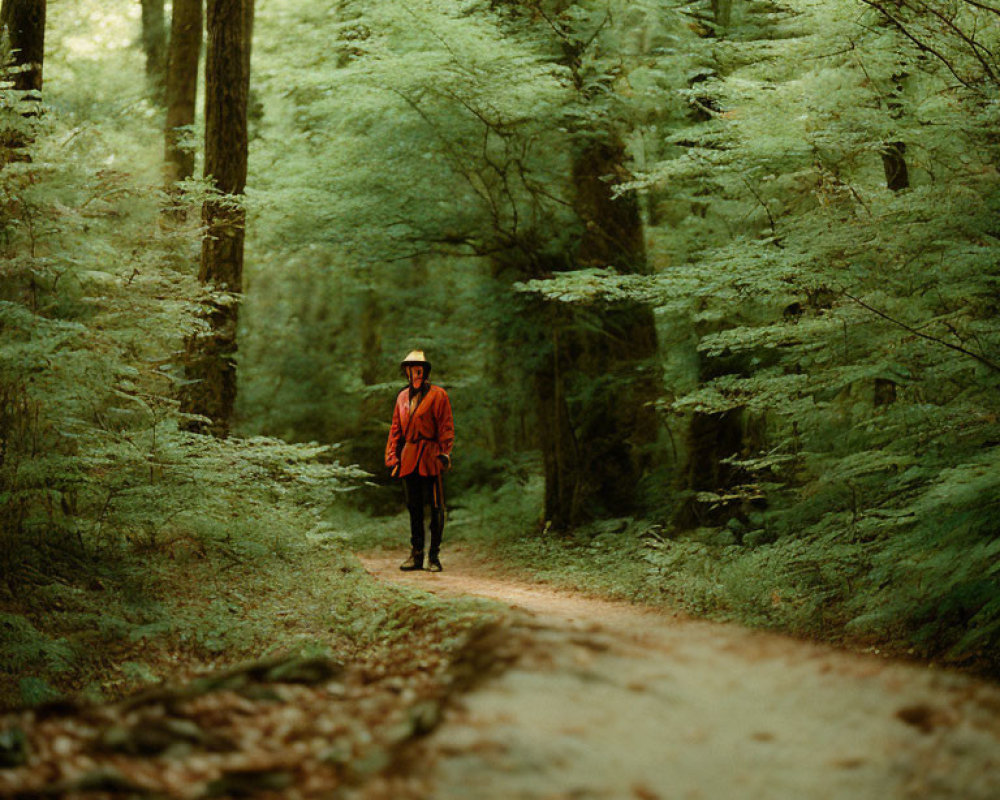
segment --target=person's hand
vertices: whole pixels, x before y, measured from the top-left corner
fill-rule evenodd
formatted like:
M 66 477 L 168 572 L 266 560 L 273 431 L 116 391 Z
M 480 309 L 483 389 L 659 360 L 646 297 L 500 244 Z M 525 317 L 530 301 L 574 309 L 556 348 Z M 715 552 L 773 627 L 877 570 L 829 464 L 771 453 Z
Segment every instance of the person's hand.
M 445 454 L 439 454 L 437 457 L 441 463 L 444 470 L 446 471 L 450 470 L 451 466 L 451 461 L 449 456 Z
M 390 475 L 391 479 L 397 477 L 400 468 L 398 464 L 396 464 L 392 469 Z

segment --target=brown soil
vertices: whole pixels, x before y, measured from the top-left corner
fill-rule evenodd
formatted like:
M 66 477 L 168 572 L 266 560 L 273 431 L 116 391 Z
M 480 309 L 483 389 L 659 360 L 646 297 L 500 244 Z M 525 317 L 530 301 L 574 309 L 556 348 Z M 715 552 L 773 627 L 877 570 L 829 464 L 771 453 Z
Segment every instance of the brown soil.
M 691 798 L 852 798 L 958 798 L 974 800 L 1000 797 L 1000 688 L 960 674 L 835 649 L 790 638 L 592 598 L 501 576 L 470 554 L 449 550 L 443 574 L 399 572 L 400 555 L 363 557 L 364 566 L 379 579 L 412 585 L 440 595 L 474 595 L 510 606 L 510 635 L 519 652 L 515 665 L 481 684 L 449 709 L 442 724 L 426 740 L 407 772 L 409 792 L 436 800 L 536 798 Z

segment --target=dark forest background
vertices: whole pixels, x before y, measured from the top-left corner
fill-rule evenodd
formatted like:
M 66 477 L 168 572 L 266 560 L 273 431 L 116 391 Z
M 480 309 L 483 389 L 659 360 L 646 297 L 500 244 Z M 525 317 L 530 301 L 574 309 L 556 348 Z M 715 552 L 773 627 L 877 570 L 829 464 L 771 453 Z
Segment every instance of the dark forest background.
M 896 646 L 917 655 L 996 668 L 1000 654 L 1000 227 L 1000 7 L 977 0 L 710 0 L 366 0 L 131 0 L 63 2 L 4 0 L 0 16 L 7 32 L 0 187 L 0 624 L 5 700 L 28 703 L 82 688 L 95 663 L 126 662 L 120 685 L 154 679 L 157 671 L 128 648 L 177 645 L 213 652 L 259 646 L 261 618 L 233 626 L 218 580 L 291 581 L 319 541 L 347 552 L 379 525 L 405 545 L 398 493 L 381 462 L 402 355 L 422 347 L 452 399 L 458 435 L 449 485 L 452 542 L 465 539 L 538 573 L 628 597 L 815 635 Z M 182 572 L 212 577 L 217 591 L 197 618 L 185 616 L 165 588 Z M 354 625 L 360 611 L 348 601 L 337 613 Z M 358 576 L 344 578 L 345 598 L 358 591 Z

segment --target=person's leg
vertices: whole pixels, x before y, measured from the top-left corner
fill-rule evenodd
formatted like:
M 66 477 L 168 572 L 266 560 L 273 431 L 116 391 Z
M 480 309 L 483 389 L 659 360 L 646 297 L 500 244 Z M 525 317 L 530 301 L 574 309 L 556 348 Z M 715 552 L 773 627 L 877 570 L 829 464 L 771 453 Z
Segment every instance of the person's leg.
M 424 553 L 424 493 L 423 481 L 418 474 L 414 473 L 403 478 L 404 493 L 410 518 L 410 529 L 411 553 L 409 559 L 401 565 L 400 569 L 407 571 L 423 569 Z
M 431 513 L 430 530 L 431 534 L 428 558 L 428 570 L 433 571 L 441 571 L 442 567 L 439 557 L 445 519 L 445 511 L 443 491 L 443 475 L 429 478 L 428 486 L 430 497 Z

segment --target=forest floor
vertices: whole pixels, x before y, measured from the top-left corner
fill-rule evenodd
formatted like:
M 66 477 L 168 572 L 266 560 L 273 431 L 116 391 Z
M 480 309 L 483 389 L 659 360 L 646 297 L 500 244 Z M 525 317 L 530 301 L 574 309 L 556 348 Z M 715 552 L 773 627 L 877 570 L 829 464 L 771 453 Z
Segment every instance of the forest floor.
M 383 644 L 338 656 L 307 656 L 280 652 L 197 679 L 157 687 L 106 705 L 57 704 L 0 717 L 0 797 L 347 798 L 354 800 L 652 798 L 955 798 L 983 800 L 1000 796 L 1000 687 L 966 675 L 836 648 L 555 588 L 516 575 L 483 557 L 479 548 L 456 543 L 446 550 L 445 573 L 401 573 L 401 548 L 370 550 L 359 559 L 391 601 L 380 613 L 376 594 L 360 598 L 385 638 Z M 331 586 L 365 572 L 332 559 L 311 578 Z
M 492 599 L 509 608 L 507 633 L 517 662 L 450 705 L 442 724 L 421 742 L 413 773 L 422 777 L 421 796 L 442 800 L 508 798 L 769 798 L 1000 798 L 1000 687 L 964 675 L 836 649 L 784 636 L 591 597 L 496 575 L 469 551 L 448 550 L 443 574 L 399 572 L 399 555 L 369 554 L 361 560 L 372 575 L 447 596 L 471 595 Z

